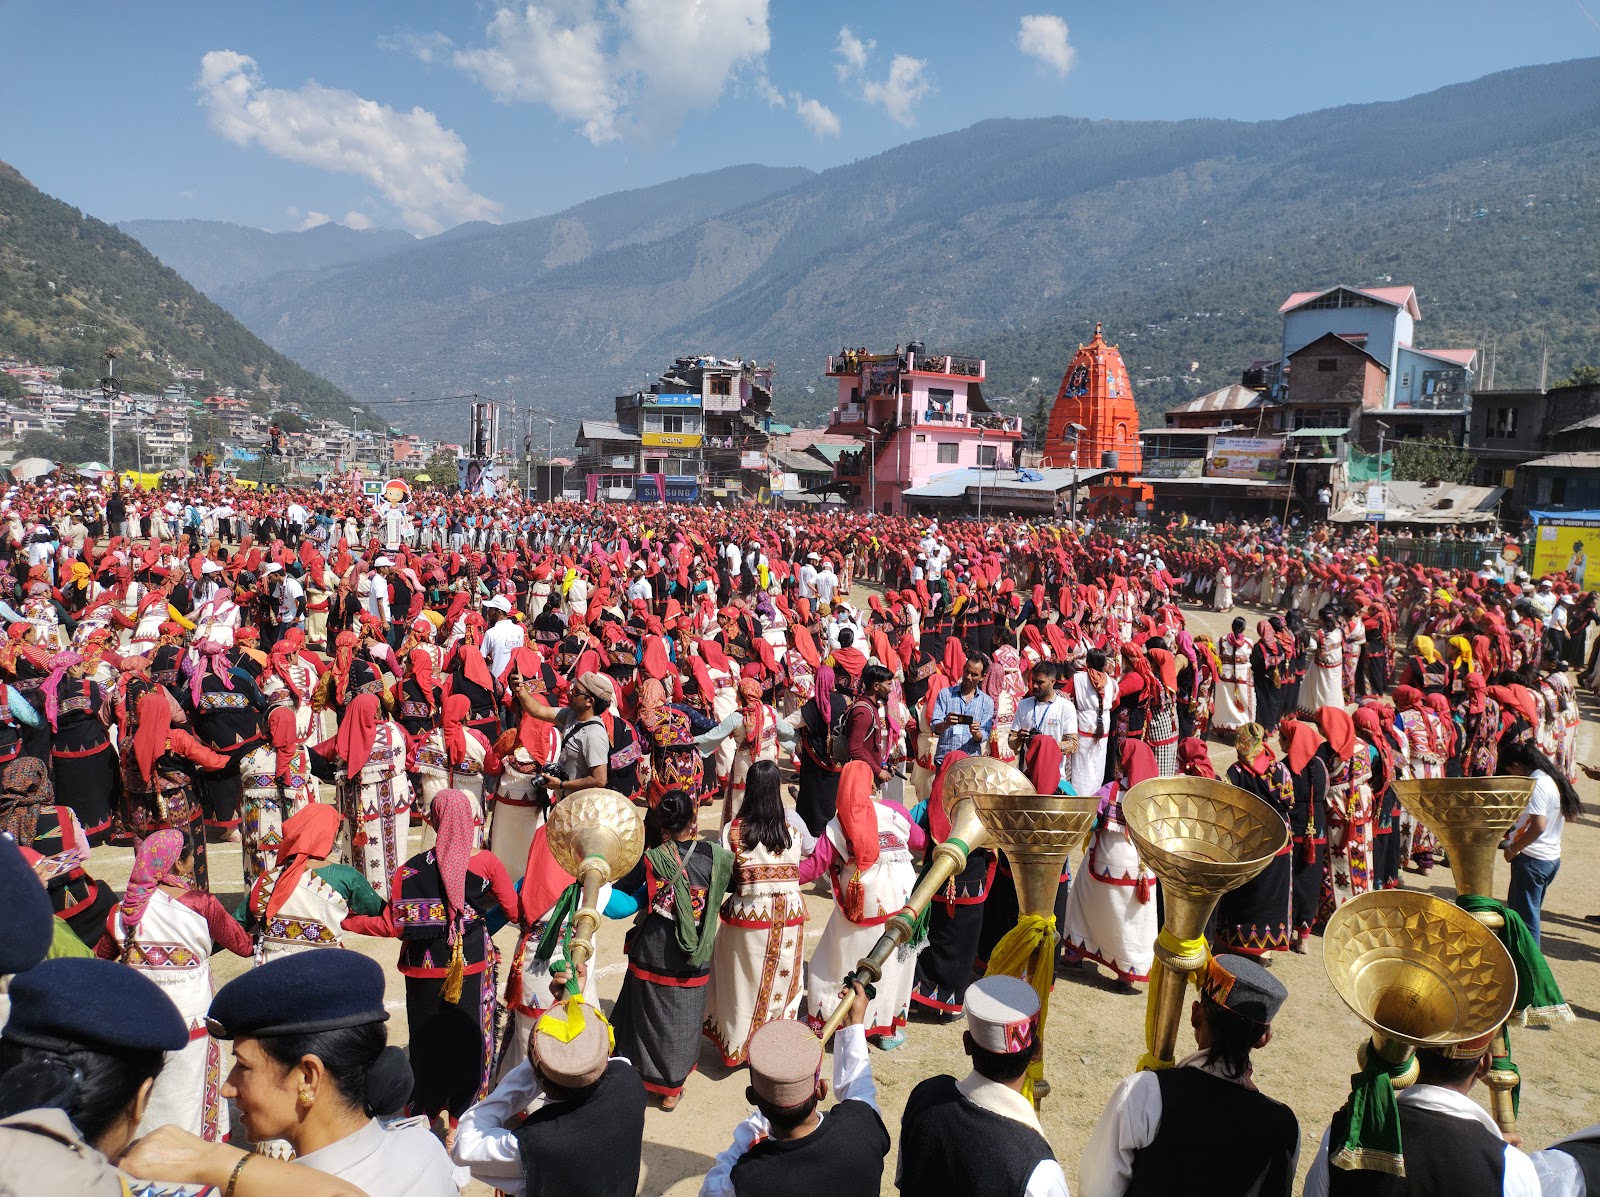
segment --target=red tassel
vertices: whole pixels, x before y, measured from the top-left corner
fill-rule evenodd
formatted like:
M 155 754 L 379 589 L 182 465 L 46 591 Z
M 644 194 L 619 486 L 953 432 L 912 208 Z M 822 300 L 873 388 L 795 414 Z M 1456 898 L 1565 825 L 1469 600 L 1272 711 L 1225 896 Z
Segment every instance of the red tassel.
M 1153 878 L 1148 879 L 1142 878 L 1136 882 L 1136 892 L 1137 900 L 1142 904 L 1148 904 L 1154 896 L 1155 882 Z

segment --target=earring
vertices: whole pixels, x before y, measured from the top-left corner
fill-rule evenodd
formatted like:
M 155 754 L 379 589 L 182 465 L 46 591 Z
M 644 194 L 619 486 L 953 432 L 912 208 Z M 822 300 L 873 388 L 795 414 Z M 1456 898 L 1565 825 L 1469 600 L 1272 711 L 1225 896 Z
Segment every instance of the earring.
M 313 1095 L 309 1089 L 302 1087 L 298 1093 L 298 1101 L 300 1105 L 307 1106 L 311 1105 L 313 1101 Z

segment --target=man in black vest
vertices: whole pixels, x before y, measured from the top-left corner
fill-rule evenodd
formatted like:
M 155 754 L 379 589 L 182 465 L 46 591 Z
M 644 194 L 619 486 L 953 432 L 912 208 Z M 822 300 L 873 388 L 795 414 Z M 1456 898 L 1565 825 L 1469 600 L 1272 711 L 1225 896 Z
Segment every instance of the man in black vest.
M 1451 1048 L 1417 1049 L 1418 1080 L 1396 1094 L 1404 1175 L 1329 1166 L 1330 1143 L 1343 1144 L 1351 1124 L 1349 1102 L 1335 1114 L 1305 1181 L 1304 1197 L 1343 1197 L 1349 1195 L 1388 1197 L 1539 1197 L 1541 1189 L 1534 1162 L 1516 1147 L 1505 1142 L 1489 1113 L 1468 1095 L 1473 1087 L 1491 1068 L 1493 1034 Z
M 1271 1041 L 1271 1023 L 1288 992 L 1259 962 L 1231 953 L 1212 958 L 1202 980 L 1200 998 L 1191 1005 L 1191 1023 L 1199 1050 L 1170 1069 L 1140 1072 L 1119 1082 L 1093 1131 L 1080 1164 L 1078 1197 L 1165 1194 L 1198 1186 L 1218 1197 L 1289 1197 L 1295 1177 L 1299 1148 L 1299 1124 L 1290 1108 L 1259 1093 L 1251 1078 L 1251 1052 Z
M 635 1197 L 640 1173 L 646 1097 L 641 1077 L 628 1060 L 610 1057 L 615 1035 L 598 1008 L 576 997 L 557 1002 L 539 1018 L 529 1041 L 528 1059 L 510 1071 L 488 1097 L 467 1110 L 460 1121 L 452 1154 L 455 1162 L 471 1169 L 476 1180 L 518 1197 L 561 1197 L 580 1193 L 588 1197 Z M 541 1096 L 545 1103 L 523 1120 L 523 1112 Z
M 751 1036 L 747 1051 L 751 1080 L 746 1096 L 758 1109 L 735 1130 L 732 1146 L 718 1155 L 699 1192 L 705 1197 L 877 1197 L 890 1140 L 878 1110 L 863 1024 L 868 1002 L 865 990 L 857 984 L 850 1014 L 834 1037 L 833 1089 L 839 1101 L 825 1114 L 818 1108 L 829 1087 L 821 1077 L 823 1044 L 805 1024 L 787 1019 L 766 1023 Z
M 1066 1179 L 1042 1133 L 1033 1105 L 1022 1093 L 1028 1065 L 1042 1046 L 1037 1038 L 1038 996 L 1030 985 L 1016 977 L 994 976 L 980 979 L 968 988 L 963 1001 L 967 1026 L 962 1045 L 972 1060 L 973 1072 L 961 1082 L 946 1074 L 922 1081 L 911 1093 L 902 1117 L 897 1185 L 902 1193 L 922 1197 L 1068 1197 Z
M 1589 1194 L 1600 1194 L 1600 1124 L 1596 1124 L 1531 1155 L 1543 1197 L 1585 1197 Z

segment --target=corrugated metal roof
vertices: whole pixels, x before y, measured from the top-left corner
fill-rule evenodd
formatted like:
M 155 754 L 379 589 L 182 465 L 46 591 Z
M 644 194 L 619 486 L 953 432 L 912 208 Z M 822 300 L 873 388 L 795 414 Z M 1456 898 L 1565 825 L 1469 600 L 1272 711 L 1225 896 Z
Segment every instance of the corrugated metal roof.
M 1569 452 L 1549 455 L 1526 462 L 1521 468 L 1532 468 L 1537 467 L 1557 469 L 1600 469 L 1600 452 Z
M 1347 427 L 1304 427 L 1290 431 L 1286 435 L 1292 438 L 1338 438 L 1346 436 L 1351 430 Z
M 1016 470 L 965 467 L 937 475 L 921 486 L 903 491 L 905 498 L 957 498 L 970 489 L 975 491 L 981 483 L 985 490 L 992 488 L 1009 492 L 1024 491 L 1051 494 L 1071 487 L 1075 473 L 1080 486 L 1089 484 L 1111 471 L 1103 469 L 1040 468 L 1034 471 L 1042 476 L 1038 482 L 1021 481 Z
M 1588 429 L 1600 428 L 1600 415 L 1595 415 L 1567 426 L 1559 430 L 1561 434 Z
M 1270 402 L 1262 393 L 1238 384 L 1234 384 L 1201 396 L 1175 409 L 1170 409 L 1173 414 L 1239 410 L 1259 406 L 1266 406 Z
M 616 441 L 625 441 L 636 442 L 640 440 L 639 434 L 623 430 L 613 422 L 593 420 L 582 420 L 580 424 L 579 438 L 587 440 Z

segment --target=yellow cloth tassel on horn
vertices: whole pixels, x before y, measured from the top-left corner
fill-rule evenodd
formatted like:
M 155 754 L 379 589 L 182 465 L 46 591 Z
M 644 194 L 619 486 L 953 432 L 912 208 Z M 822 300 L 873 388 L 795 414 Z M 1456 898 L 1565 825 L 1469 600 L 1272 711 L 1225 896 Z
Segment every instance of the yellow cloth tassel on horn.
M 1045 1029 L 1050 991 L 1053 983 L 1055 948 L 1057 942 L 1056 921 L 1053 914 L 1048 916 L 1022 914 L 1014 927 L 1002 937 L 991 953 L 986 972 L 988 976 L 1013 976 L 1028 981 L 1040 999 L 1037 1035 L 1042 1042 Z M 1039 1058 L 1029 1062 L 1022 1094 L 1033 1103 L 1035 1083 L 1043 1079 L 1043 1060 Z
M 1157 1007 L 1156 996 L 1164 966 L 1158 950 L 1149 975 L 1145 1024 L 1145 1038 L 1146 1048 L 1137 1065 L 1137 1071 L 1161 1070 L 1173 1067 L 1175 1062 L 1160 1060 L 1155 1053 L 1157 1032 L 1156 1019 Z M 1209 946 L 1204 936 L 1189 940 L 1180 940 L 1163 926 L 1158 935 L 1157 947 L 1179 957 L 1201 956 L 1209 959 Z M 1186 978 L 1189 982 L 1198 983 L 1199 969 Z

